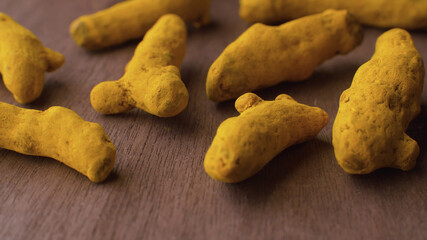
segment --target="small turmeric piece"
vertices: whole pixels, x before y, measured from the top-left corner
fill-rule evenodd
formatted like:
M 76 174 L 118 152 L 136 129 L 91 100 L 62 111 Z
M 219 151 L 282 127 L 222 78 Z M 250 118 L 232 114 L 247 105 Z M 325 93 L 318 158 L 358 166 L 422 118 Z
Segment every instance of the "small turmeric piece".
M 76 43 L 80 46 L 90 50 L 96 50 L 120 44 L 133 39 L 141 38 L 154 24 L 161 16 L 170 13 L 178 15 L 187 22 L 191 22 L 196 26 L 206 25 L 210 20 L 210 4 L 211 0 L 133 0 L 131 1 L 124 1 L 106 9 L 90 15 L 84 15 L 73 21 L 70 27 L 70 33 Z
M 397 27 L 409 29 L 418 29 L 427 27 L 427 1 L 423 0 L 321 0 L 277 0 L 273 1 L 257 0 L 240 0 L 240 7 L 239 14 L 241 18 L 248 22 L 259 22 L 269 24 L 282 22 L 321 12 L 327 9 L 345 9 L 355 16 L 358 21 L 362 24 L 384 28 L 390 28 Z
M 5 86 L 13 95 L 16 101 L 22 104 L 25 104 L 33 101 L 40 96 L 44 86 L 45 72 L 52 72 L 62 66 L 65 60 L 62 54 L 43 46 L 39 39 L 30 31 L 22 26 L 7 15 L 0 12 L 0 70 Z
M 223 101 L 235 98 L 246 92 L 272 86 L 284 81 L 300 81 L 309 78 L 317 66 L 336 55 L 348 53 L 361 43 L 363 36 L 363 30 L 345 10 L 328 10 L 322 13 L 295 20 L 279 26 L 267 26 L 259 23 L 252 26 L 247 30 L 235 41 L 229 45 L 210 67 L 207 78 L 206 89 L 208 98 L 216 102 Z
M 114 166 L 116 151 L 114 146 L 109 139 L 101 125 L 85 121 L 81 118 L 73 111 L 63 107 L 52 107 L 45 111 L 32 110 L 20 108 L 6 103 L 0 102 L 0 147 L 18 152 L 24 154 L 38 156 L 51 157 L 63 163 L 85 175 L 93 182 L 101 182 L 108 176 Z
M 185 54 L 186 34 L 186 25 L 178 15 L 168 14 L 159 19 L 157 23 L 147 33 L 144 38 L 138 46 L 132 59 L 126 66 L 125 73 L 122 78 L 116 81 L 109 81 L 103 82 L 94 87 L 91 92 L 91 103 L 94 109 L 100 113 L 105 114 L 115 114 L 128 111 L 135 107 L 139 108 L 151 114 L 161 117 L 170 117 L 178 114 L 185 109 L 188 103 L 189 95 L 187 90 L 180 78 L 179 68 L 183 60 Z
M 278 95 L 274 101 L 265 101 L 253 93 L 246 93 L 238 98 L 235 103 L 235 107 L 240 114 L 238 117 L 233 117 L 226 120 L 220 125 L 209 149 L 206 154 L 204 161 L 204 167 L 206 172 L 214 179 L 228 183 L 234 183 L 242 181 L 254 175 L 283 150 L 292 145 L 302 143 L 315 137 L 318 133 L 327 123 L 329 118 L 326 112 L 319 108 L 315 107 L 311 107 L 297 102 L 288 95 L 284 94 Z
M 356 174 L 366 174 L 385 167 L 397 168 L 403 170 L 409 170 L 414 167 L 419 153 L 419 144 L 404 133 L 409 123 L 420 111 L 420 100 L 423 87 L 424 73 L 423 60 L 413 44 L 410 34 L 403 29 L 391 29 L 377 39 L 375 55 L 358 69 L 354 77 L 351 87 L 342 93 L 338 112 L 333 127 L 333 144 L 336 158 L 339 164 L 347 173 Z

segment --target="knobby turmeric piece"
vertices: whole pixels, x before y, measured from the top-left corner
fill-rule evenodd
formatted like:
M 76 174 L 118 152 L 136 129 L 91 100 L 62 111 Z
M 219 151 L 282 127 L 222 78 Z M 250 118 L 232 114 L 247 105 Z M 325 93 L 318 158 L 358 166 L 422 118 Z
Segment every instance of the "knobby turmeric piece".
M 419 145 L 405 133 L 409 123 L 420 111 L 420 100 L 423 87 L 424 73 L 423 61 L 413 44 L 411 37 L 404 29 L 392 29 L 380 36 L 377 41 L 375 53 L 371 59 L 360 67 L 354 77 L 351 87 L 342 93 L 338 112 L 333 127 L 333 144 L 336 158 L 339 164 L 347 173 L 356 174 L 365 174 L 370 173 L 379 168 L 388 167 L 409 170 L 414 167 L 419 151 Z
M 5 86 L 13 95 L 16 101 L 23 104 L 31 102 L 40 96 L 44 86 L 45 72 L 52 72 L 62 66 L 65 60 L 62 54 L 43 46 L 39 39 L 30 31 L 22 26 L 7 15 L 0 12 L 0 70 Z
M 220 125 L 209 149 L 206 154 L 204 161 L 204 167 L 206 172 L 213 178 L 217 180 L 229 183 L 233 183 L 242 181 L 252 176 L 262 169 L 264 166 L 283 150 L 292 145 L 304 142 L 315 137 L 318 133 L 327 123 L 329 118 L 326 112 L 319 108 L 315 107 L 311 107 L 297 102 L 288 95 L 284 94 L 278 95 L 274 101 L 264 101 L 259 97 L 252 93 L 246 93 L 238 98 L 235 103 L 235 107 L 241 114 L 237 117 L 233 117 L 226 120 Z
M 240 7 L 239 14 L 241 18 L 248 22 L 277 23 L 299 18 L 305 16 L 322 12 L 327 9 L 345 9 L 355 16 L 357 20 L 363 24 L 373 26 L 385 28 L 399 27 L 409 29 L 427 28 L 427 1 L 423 0 L 321 0 L 277 0 L 273 1 L 257 0 L 240 0 Z
M 12 105 L 0 102 L 0 147 L 18 152 L 23 154 L 48 157 L 53 158 L 63 163 L 85 175 L 93 182 L 101 182 L 108 176 L 114 166 L 116 151 L 114 146 L 109 139 L 101 125 L 85 121 L 81 118 L 73 111 L 63 107 L 52 107 L 45 111 L 32 110 L 20 108 Z
M 295 20 L 279 26 L 268 26 L 261 24 L 255 24 L 248 29 L 235 41 L 229 45 L 210 67 L 207 78 L 206 89 L 208 98 L 217 102 L 236 98 L 242 94 L 251 91 L 272 86 L 284 81 L 300 81 L 309 78 L 317 66 L 336 55 L 348 53 L 361 43 L 363 36 L 363 30 L 345 10 L 338 11 L 334 10 L 329 10 L 322 13 Z
M 70 32 L 75 42 L 80 46 L 90 50 L 96 50 L 120 44 L 133 39 L 141 38 L 154 24 L 161 16 L 170 13 L 177 14 L 187 22 L 191 22 L 196 26 L 200 26 L 208 23 L 210 19 L 210 0 L 135 0 L 131 1 L 124 1 L 106 9 L 90 15 L 84 15 L 73 21 L 70 27 Z
M 164 16 L 148 31 L 143 40 L 137 47 L 133 57 L 126 67 L 124 76 L 120 80 L 102 82 L 93 88 L 91 94 L 91 102 L 94 109 L 100 113 L 105 114 L 115 114 L 128 111 L 135 107 L 139 108 L 147 112 L 160 117 L 170 117 L 178 114 L 185 109 L 188 103 L 189 94 L 184 84 L 180 78 L 179 68 L 184 58 L 185 54 L 186 35 L 187 35 L 185 24 L 179 16 L 170 14 Z

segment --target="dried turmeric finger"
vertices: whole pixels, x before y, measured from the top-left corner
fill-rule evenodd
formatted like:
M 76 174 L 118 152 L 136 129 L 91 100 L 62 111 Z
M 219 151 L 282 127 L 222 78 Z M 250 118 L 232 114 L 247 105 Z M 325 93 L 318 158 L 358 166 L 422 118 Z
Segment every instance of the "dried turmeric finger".
M 116 151 L 114 146 L 109 139 L 101 125 L 85 121 L 81 118 L 73 111 L 63 107 L 52 107 L 45 111 L 32 110 L 20 108 L 15 106 L 0 102 L 0 147 L 18 152 L 23 154 L 48 157 L 53 158 L 63 163 L 85 175 L 93 182 L 101 182 L 108 176 L 114 166 Z
M 40 41 L 33 33 L 16 22 L 9 16 L 0 12 L 0 72 L 2 75 L 5 86 L 13 95 L 16 101 L 23 104 L 31 102 L 38 98 L 43 90 L 45 75 L 46 71 L 51 72 L 62 66 L 65 61 L 63 55 L 44 46 Z
M 213 178 L 217 180 L 229 183 L 233 183 L 242 181 L 252 176 L 262 169 L 264 166 L 283 150 L 292 145 L 304 142 L 315 137 L 318 133 L 327 123 L 329 118 L 326 112 L 319 108 L 315 107 L 311 107 L 297 102 L 288 95 L 282 94 L 277 97 L 275 101 L 264 101 L 259 97 L 252 93 L 246 93 L 238 98 L 235 103 L 235 107 L 241 114 L 237 117 L 233 117 L 226 120 L 219 126 L 215 137 L 205 157 L 204 164 L 205 171 Z
M 120 44 L 133 39 L 141 38 L 154 24 L 161 16 L 170 13 L 177 14 L 187 22 L 191 22 L 197 26 L 203 25 L 209 22 L 210 0 L 137 0 L 133 1 L 125 1 L 117 4 L 109 8 L 90 15 L 84 15 L 73 21 L 70 27 L 70 32 L 75 42 L 80 46 L 90 50 L 96 50 Z
M 399 27 L 410 29 L 427 28 L 427 1 L 423 0 L 364 0 L 324 0 L 320 1 L 316 0 L 277 0 L 273 1 L 257 0 L 240 0 L 240 7 L 239 14 L 241 18 L 248 22 L 276 23 L 299 18 L 305 16 L 322 12 L 327 9 L 345 9 L 355 16 L 357 20 L 363 24 L 373 26 L 385 28 Z
M 409 170 L 414 167 L 419 151 L 419 145 L 405 133 L 409 123 L 420 111 L 420 100 L 423 86 L 424 70 L 422 58 L 414 46 L 410 34 L 403 29 L 392 29 L 379 37 L 376 44 L 376 50 L 371 60 L 361 66 L 355 74 L 351 87 L 342 93 L 338 112 L 333 127 L 333 144 L 336 158 L 339 164 L 347 173 L 356 174 L 365 174 L 384 167 L 398 168 L 404 170 Z
M 160 117 L 170 117 L 179 114 L 188 105 L 188 92 L 182 80 L 181 82 L 179 68 L 185 55 L 186 31 L 185 23 L 177 15 L 169 14 L 164 16 L 148 31 L 143 40 L 137 47 L 133 57 L 126 67 L 125 72 L 122 78 L 116 81 L 109 81 L 103 82 L 94 87 L 91 93 L 91 102 L 94 109 L 100 113 L 105 114 L 114 114 L 128 111 L 135 107 L 142 109 L 147 112 Z
M 246 92 L 271 86 L 284 81 L 300 81 L 308 78 L 318 65 L 338 54 L 345 54 L 349 52 L 362 42 L 363 34 L 362 29 L 345 10 L 340 11 L 328 10 L 323 13 L 302 18 L 276 27 L 259 24 L 254 24 L 235 41 L 228 46 L 209 69 L 206 85 L 206 89 L 209 99 L 217 102 L 235 98 Z

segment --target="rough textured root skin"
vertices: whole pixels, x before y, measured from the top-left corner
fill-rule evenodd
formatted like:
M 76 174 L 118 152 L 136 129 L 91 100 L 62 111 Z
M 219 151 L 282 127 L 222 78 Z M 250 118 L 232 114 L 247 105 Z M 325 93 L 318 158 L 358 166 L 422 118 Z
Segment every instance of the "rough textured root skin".
M 210 4 L 211 0 L 140 0 L 136 1 L 125 1 L 117 4 L 111 7 L 90 15 L 84 15 L 73 21 L 70 27 L 70 33 L 77 45 L 90 50 L 96 50 L 120 44 L 133 39 L 141 38 L 155 23 L 161 16 L 170 13 L 178 15 L 186 22 L 191 22 L 197 27 L 207 24 L 210 20 Z
M 151 114 L 161 117 L 171 117 L 177 115 L 185 109 L 188 103 L 189 95 L 184 83 L 181 81 L 179 69 L 185 55 L 185 46 L 187 33 L 185 23 L 178 15 L 169 14 L 162 17 L 147 33 L 136 49 L 133 57 L 126 67 L 124 76 L 120 80 L 103 82 L 94 87 L 91 93 L 91 102 L 94 109 L 100 113 L 105 114 L 115 114 L 128 111 L 135 107 L 139 108 Z
M 313 107 L 298 103 L 289 96 L 285 94 L 280 95 L 273 101 L 264 101 L 256 95 L 252 93 L 246 93 L 237 99 L 235 104 L 238 111 L 241 112 L 239 116 L 230 118 L 224 121 L 219 127 L 216 135 L 211 145 L 206 154 L 204 161 L 204 168 L 208 175 L 217 180 L 228 183 L 234 183 L 242 181 L 252 176 L 262 169 L 264 166 L 283 150 L 292 145 L 304 142 L 315 137 L 318 133 L 327 123 L 329 118 L 326 112 L 319 108 Z
M 414 46 L 410 34 L 403 29 L 392 29 L 380 36 L 377 41 L 375 53 L 371 59 L 360 67 L 354 77 L 351 87 L 342 93 L 338 112 L 333 127 L 333 144 L 336 158 L 339 164 L 347 173 L 356 174 L 365 174 L 370 173 L 380 168 L 388 167 L 409 170 L 414 167 L 419 153 L 419 146 L 415 141 L 405 134 L 408 124 L 421 111 L 420 102 L 424 78 L 423 60 Z
M 362 24 L 384 28 L 390 28 L 397 27 L 409 29 L 418 29 L 427 27 L 427 1 L 415 0 L 395 0 L 391 1 L 387 0 L 324 0 L 320 1 L 316 0 L 277 0 L 273 1 L 257 0 L 240 0 L 240 7 L 239 14 L 241 18 L 248 22 L 259 22 L 269 24 L 282 22 L 321 12 L 327 9 L 346 9 L 358 19 Z
M 101 125 L 85 121 L 74 112 L 66 108 L 60 107 L 52 107 L 45 111 L 41 111 L 25 109 L 4 103 L 0 102 L 0 147 L 18 152 L 24 154 L 38 156 L 43 156 L 53 158 L 63 163 L 85 175 L 93 182 L 100 182 L 104 181 L 114 167 L 116 151 L 115 147 L 109 139 Z
M 0 72 L 3 78 L 3 81 L 6 87 L 13 95 L 16 101 L 22 104 L 25 104 L 33 101 L 39 97 L 43 89 L 45 76 L 46 71 L 51 72 L 62 66 L 65 60 L 62 54 L 54 51 L 43 46 L 39 39 L 30 31 L 19 24 L 9 16 L 0 12 Z
M 299 81 L 307 79 L 320 64 L 338 54 L 346 54 L 360 44 L 363 38 L 363 30 L 345 10 L 338 11 L 334 10 L 329 10 L 322 13 L 306 17 L 275 27 L 259 24 L 255 24 L 242 34 L 239 38 L 229 45 L 210 67 L 207 78 L 206 90 L 208 98 L 216 102 L 224 101 L 235 98 L 247 92 L 275 85 L 284 81 Z

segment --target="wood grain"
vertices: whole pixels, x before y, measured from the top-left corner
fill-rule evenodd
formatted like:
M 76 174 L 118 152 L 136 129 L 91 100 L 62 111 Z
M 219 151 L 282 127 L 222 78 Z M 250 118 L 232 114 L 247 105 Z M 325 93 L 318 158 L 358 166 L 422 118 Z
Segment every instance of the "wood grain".
M 315 140 L 289 148 L 281 153 L 256 176 L 239 184 L 224 184 L 210 179 L 203 169 L 203 159 L 218 126 L 226 118 L 237 115 L 232 101 L 216 104 L 209 101 L 205 93 L 205 78 L 210 65 L 226 46 L 249 26 L 238 18 L 238 1 L 212 0 L 213 24 L 203 29 L 189 28 L 187 55 L 182 66 L 182 77 L 190 92 L 189 107 L 178 117 L 163 119 L 135 110 L 118 116 L 103 116 L 96 113 L 90 105 L 89 94 L 93 86 L 102 81 L 117 79 L 123 74 L 124 67 L 133 54 L 137 41 L 100 52 L 88 52 L 76 46 L 68 33 L 68 26 L 75 17 L 102 9 L 113 4 L 114 0 L 70 1 L 44 0 L 1 0 L 0 11 L 8 14 L 35 33 L 45 45 L 64 54 L 67 60 L 66 64 L 56 72 L 47 75 L 45 88 L 39 100 L 25 107 L 43 110 L 54 105 L 67 107 L 75 111 L 86 120 L 101 123 L 117 148 L 117 163 L 112 174 L 104 184 L 92 184 L 86 177 L 52 159 L 27 156 L 0 148 L 0 239 L 285 239 L 426 239 L 427 232 L 427 87 L 423 89 L 422 112 L 411 124 L 407 133 L 420 144 L 421 152 L 416 167 L 408 172 L 384 168 L 366 176 L 351 176 L 344 173 L 336 162 L 331 143 L 331 129 L 338 106 L 338 100 L 342 91 L 349 87 L 353 76 L 358 67 L 373 55 L 375 39 L 385 30 L 367 28 L 363 44 L 349 55 L 335 58 L 320 66 L 309 80 L 299 83 L 284 83 L 256 93 L 266 99 L 272 99 L 280 93 L 288 93 L 300 102 L 324 108 L 330 115 L 330 122 Z M 423 58 L 427 60 L 427 31 L 410 32 Z M 0 90 L 0 101 L 18 105 L 2 84 Z

